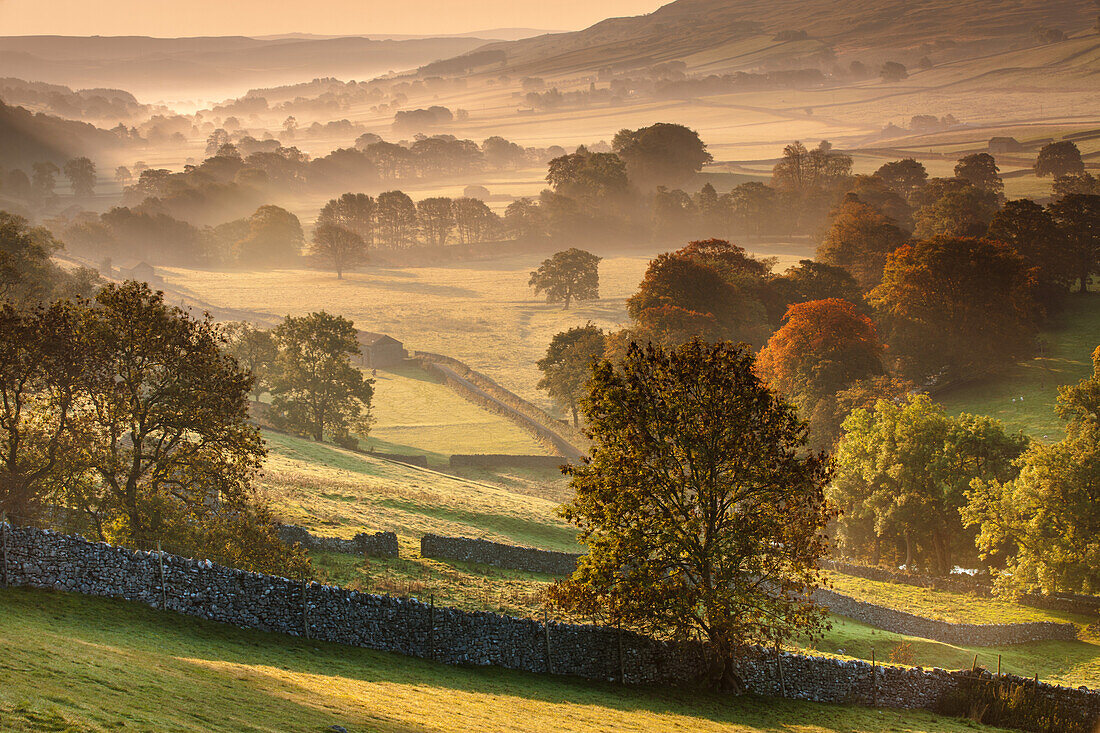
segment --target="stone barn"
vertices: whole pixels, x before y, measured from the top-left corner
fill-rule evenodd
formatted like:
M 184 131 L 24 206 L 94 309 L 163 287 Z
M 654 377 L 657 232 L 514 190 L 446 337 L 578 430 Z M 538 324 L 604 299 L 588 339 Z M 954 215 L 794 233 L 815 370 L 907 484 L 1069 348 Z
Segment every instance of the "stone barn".
M 358 340 L 361 353 L 357 360 L 359 366 L 367 368 L 386 368 L 400 365 L 406 357 L 406 353 L 401 342 L 387 335 L 363 331 L 358 331 Z

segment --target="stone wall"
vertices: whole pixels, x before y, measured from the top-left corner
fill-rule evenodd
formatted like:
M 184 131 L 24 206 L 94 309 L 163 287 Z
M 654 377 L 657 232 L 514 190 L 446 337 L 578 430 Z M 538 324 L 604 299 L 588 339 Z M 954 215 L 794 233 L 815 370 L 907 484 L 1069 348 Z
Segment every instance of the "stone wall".
M 1070 623 L 1046 622 L 1033 622 L 1002 624 L 971 624 L 946 622 L 924 617 L 887 607 L 861 601 L 820 587 L 813 594 L 814 603 L 829 608 L 831 612 L 844 616 L 876 628 L 901 634 L 940 641 L 945 643 L 972 646 L 995 646 L 1045 640 L 1072 640 L 1077 638 L 1077 627 Z
M 421 538 L 421 555 L 426 557 L 492 565 L 497 567 L 562 576 L 572 575 L 580 555 L 504 544 L 481 539 L 446 537 L 429 534 Z
M 480 454 L 457 454 L 450 456 L 449 463 L 451 468 L 468 466 L 479 467 L 549 468 L 556 469 L 569 462 L 562 456 L 528 455 Z
M 450 664 L 482 665 L 636 684 L 683 684 L 697 681 L 707 666 L 703 648 L 697 643 L 669 643 L 605 627 L 540 622 L 488 613 L 433 607 L 418 601 L 375 595 L 228 568 L 206 561 L 114 547 L 31 527 L 12 527 L 1 525 L 3 583 L 124 599 L 232 625 L 433 659 Z M 860 661 L 845 661 L 749 648 L 737 657 L 736 668 L 746 687 L 757 694 L 836 703 L 937 709 L 948 694 L 957 689 L 965 673 L 877 666 Z M 1033 691 L 1086 731 L 1100 721 L 1100 692 L 1039 684 Z
M 298 543 L 307 550 L 383 557 L 398 557 L 398 543 L 394 532 L 379 532 L 374 534 L 358 533 L 352 540 L 332 537 L 322 537 L 314 535 L 304 528 L 296 525 L 280 525 L 278 531 L 279 539 L 288 544 Z

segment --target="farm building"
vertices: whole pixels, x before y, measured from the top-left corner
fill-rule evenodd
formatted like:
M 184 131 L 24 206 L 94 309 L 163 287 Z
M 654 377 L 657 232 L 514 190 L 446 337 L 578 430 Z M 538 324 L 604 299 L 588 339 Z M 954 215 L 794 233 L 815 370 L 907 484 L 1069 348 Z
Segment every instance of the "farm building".
M 357 360 L 359 366 L 370 368 L 383 368 L 400 365 L 406 357 L 406 353 L 401 342 L 387 335 L 363 331 L 358 331 L 358 337 L 361 353 Z
M 988 143 L 988 150 L 990 154 L 994 154 L 1021 152 L 1025 150 L 1025 146 L 1013 137 L 992 137 Z

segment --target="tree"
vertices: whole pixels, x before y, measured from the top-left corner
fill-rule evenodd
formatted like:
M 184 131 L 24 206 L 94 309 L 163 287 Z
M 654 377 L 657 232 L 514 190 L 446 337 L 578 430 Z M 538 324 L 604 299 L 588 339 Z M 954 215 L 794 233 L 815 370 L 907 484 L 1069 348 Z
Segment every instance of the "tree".
M 891 61 L 886 61 L 880 69 L 880 76 L 883 81 L 892 82 L 900 81 L 908 78 L 909 74 L 906 68 L 903 64 Z
M 947 575 L 959 559 L 973 559 L 974 533 L 964 528 L 960 510 L 967 502 L 966 493 L 974 480 L 1007 480 L 1016 474 L 1014 462 L 1029 442 L 1022 434 L 1010 435 L 999 422 L 984 416 L 948 417 L 942 407 L 921 394 L 900 405 L 883 400 L 871 411 L 856 409 L 843 423 L 844 432 L 835 455 L 836 475 L 826 495 L 842 511 L 837 525 L 840 548 L 847 556 L 876 563 L 902 563 L 909 568 L 919 566 L 937 575 Z
M 1079 284 L 1079 294 L 1087 294 L 1090 280 L 1093 275 L 1100 274 L 1100 195 L 1088 195 L 1070 194 L 1049 205 L 1047 209 L 1066 245 L 1066 256 L 1069 261 L 1070 271 Z
M 988 238 L 1006 244 L 1021 256 L 1031 270 L 1036 281 L 1038 295 L 1048 309 L 1057 308 L 1063 295 L 1069 291 L 1076 274 L 1063 236 L 1050 213 L 1038 204 L 1026 199 L 1008 201 L 1003 209 L 994 215 L 988 230 Z
M 303 238 L 301 225 L 297 217 L 289 211 L 273 205 L 265 205 L 258 208 L 249 219 L 249 233 L 244 239 L 236 243 L 235 250 L 237 261 L 244 266 L 272 267 L 284 266 L 294 263 L 300 255 Z
M 396 190 L 378 194 L 376 212 L 379 241 L 393 248 L 409 246 L 414 243 L 417 225 L 416 206 L 408 195 L 400 191 Z
M 33 164 L 33 170 L 32 185 L 43 201 L 48 201 L 55 198 L 56 175 L 61 172 L 59 168 L 51 162 L 46 161 Z
M 1060 198 L 1070 194 L 1100 195 L 1100 178 L 1086 172 L 1079 174 L 1074 174 L 1056 177 L 1052 185 L 1052 192 L 1055 198 Z
M 858 305 L 863 304 L 863 293 L 857 281 L 846 269 L 813 260 L 802 260 L 795 266 L 790 268 L 783 274 L 769 278 L 766 290 L 766 304 L 771 322 L 778 328 L 790 305 L 811 301 L 837 298 Z
M 913 158 L 908 158 L 887 163 L 881 166 L 874 174 L 881 179 L 891 188 L 905 199 L 910 200 L 913 194 L 925 185 L 928 175 L 924 166 Z
M 731 231 L 758 236 L 764 234 L 773 233 L 780 229 L 779 201 L 774 189 L 758 181 L 751 181 L 736 186 L 722 201 L 730 219 Z
M 974 186 L 958 178 L 959 185 L 948 185 L 938 197 L 933 198 L 917 210 L 914 216 L 914 236 L 923 239 L 941 235 L 952 237 L 984 235 L 991 220 L 1000 207 L 998 194 Z M 930 184 L 923 193 L 931 197 L 937 188 Z
M 358 235 L 368 248 L 374 244 L 376 203 L 374 199 L 368 195 L 360 193 L 356 194 L 345 193 L 338 199 L 330 200 L 321 211 L 317 219 L 317 224 L 330 224 L 341 227 Z
M 831 214 L 829 228 L 817 250 L 818 260 L 823 263 L 848 270 L 863 289 L 868 290 L 874 287 L 881 281 L 883 268 L 888 256 L 909 239 L 908 235 L 897 226 L 895 222 L 853 196 L 847 196 Z
M 978 527 L 977 545 L 987 559 L 1004 560 L 1006 566 L 997 573 L 996 584 L 1001 592 L 1100 593 L 1100 499 L 1096 490 L 1100 485 L 1100 346 L 1092 354 L 1094 374 L 1076 385 L 1060 388 L 1057 412 L 1067 422 L 1065 439 L 1053 444 L 1035 442 L 1019 460 L 1019 476 L 1008 480 L 989 480 L 973 483 L 963 515 L 968 526 Z
M 562 302 L 567 310 L 572 300 L 599 300 L 599 281 L 598 266 L 602 258 L 577 248 L 572 248 L 558 253 L 543 262 L 537 270 L 531 273 L 529 285 L 534 288 L 536 294 L 545 292 L 548 303 Z
M 829 141 L 821 141 L 816 149 L 808 150 L 800 141 L 784 147 L 783 157 L 773 168 L 773 186 L 778 189 L 804 195 L 811 192 L 831 189 L 850 176 L 852 164 L 851 156 L 833 150 Z
M 576 153 L 556 158 L 550 161 L 546 178 L 555 192 L 591 204 L 606 200 L 620 198 L 627 193 L 629 186 L 625 165 L 619 157 L 613 153 L 591 153 L 581 147 Z
M 1004 184 L 999 175 L 999 170 L 993 157 L 987 153 L 977 153 L 968 155 L 960 159 L 955 167 L 954 172 L 956 177 L 967 181 L 972 185 L 976 187 L 1003 197 Z
M 27 220 L 0 210 L 0 299 L 18 304 L 33 304 L 47 299 L 54 287 L 59 271 L 50 258 L 57 251 L 61 249 L 61 245 L 45 228 L 28 226 Z
M 546 237 L 547 229 L 547 224 L 540 205 L 528 198 L 521 198 L 509 204 L 505 211 L 504 220 L 504 227 L 511 237 L 520 242 L 535 242 Z
M 121 166 L 116 167 L 115 174 L 115 181 L 125 187 L 131 184 L 134 178 L 133 174 L 128 167 L 120 165 Z
M 480 242 L 488 240 L 498 222 L 498 218 L 485 203 L 475 198 L 463 197 L 454 200 L 453 207 L 455 227 L 461 242 L 465 244 Z
M 788 309 L 782 327 L 774 333 L 757 357 L 757 371 L 767 384 L 799 408 L 804 418 L 810 419 L 819 402 L 835 398 L 836 393 L 863 379 L 884 375 L 884 351 L 870 318 L 859 312 L 853 304 L 839 299 L 828 299 L 795 304 Z
M 606 345 L 606 334 L 590 322 L 582 327 L 575 327 L 559 333 L 553 337 L 544 357 L 537 362 L 537 367 L 543 374 L 537 386 L 547 392 L 553 401 L 571 412 L 574 426 L 579 425 L 578 404 L 585 394 L 591 363 L 595 360 L 603 357 Z
M 359 266 L 367 261 L 366 246 L 362 238 L 356 233 L 341 226 L 325 223 L 315 229 L 310 250 L 311 256 L 332 266 L 340 280 L 344 271 Z
M 903 370 L 914 379 L 968 379 L 994 371 L 1030 349 L 1036 312 L 1031 282 L 1024 261 L 1004 244 L 983 239 L 938 237 L 906 244 L 888 257 L 882 283 L 868 295 L 882 322 L 892 354 L 901 360 Z
M 78 438 L 87 448 L 86 465 L 97 475 L 95 494 L 75 497 L 86 512 L 114 517 L 106 531 L 113 540 L 145 549 L 155 546 L 155 540 L 169 533 L 188 534 L 190 518 L 210 512 L 212 495 L 229 507 L 248 505 L 253 495 L 252 482 L 265 454 L 259 430 L 248 421 L 248 395 L 254 380 L 220 350 L 221 338 L 209 317 L 198 321 L 164 302 L 163 294 L 151 292 L 146 284 L 131 281 L 120 285 L 108 284 L 96 295 L 96 307 L 85 310 L 82 326 L 88 355 L 87 421 Z
M 1084 164 L 1079 149 L 1073 141 L 1060 141 L 1047 144 L 1039 151 L 1034 166 L 1035 174 L 1040 177 L 1051 176 L 1057 177 L 1071 175 L 1079 175 L 1085 172 Z
M 427 245 L 441 247 L 445 245 L 454 227 L 455 219 L 454 202 L 448 197 L 430 197 L 422 200 L 417 204 L 417 208 L 421 231 Z
M 238 364 L 253 377 L 252 392 L 253 400 L 258 402 L 263 393 L 269 389 L 273 370 L 278 351 L 271 331 L 257 328 L 248 322 L 231 322 L 224 325 L 226 342 L 225 349 L 227 353 L 237 360 Z
M 713 159 L 697 132 L 679 124 L 659 123 L 633 131 L 621 130 L 614 138 L 613 149 L 625 164 L 628 178 L 641 188 L 648 189 L 658 185 L 677 186 L 685 181 Z
M 352 321 L 322 311 L 299 317 L 288 316 L 273 332 L 279 351 L 271 389 L 276 423 L 295 433 L 320 441 L 327 437 L 342 445 L 354 446 L 358 441 L 350 434 L 354 431 L 364 436 L 369 426 L 369 414 L 373 392 L 373 381 L 364 377 L 361 371 L 351 365 L 350 356 L 360 353 L 356 330 Z
M 33 514 L 45 495 L 57 487 L 50 482 L 59 467 L 70 467 L 76 448 L 70 438 L 71 424 L 78 419 L 78 406 L 88 352 L 80 342 L 77 313 L 70 303 L 56 302 L 50 306 L 19 310 L 6 302 L 0 305 L 0 513 L 25 518 Z
M 823 498 L 829 471 L 825 456 L 805 453 L 805 428 L 791 407 L 773 394 L 754 376 L 752 355 L 728 342 L 710 345 L 696 340 L 670 351 L 631 344 L 622 363 L 598 362 L 582 407 L 593 443 L 587 462 L 565 468 L 576 496 L 561 510 L 565 518 L 579 527 L 581 541 L 588 549 L 571 578 L 551 587 L 551 599 L 566 609 L 604 618 L 639 631 L 679 639 L 704 638 L 712 658 L 711 682 L 722 687 L 736 686 L 730 660 L 738 646 L 748 643 L 778 644 L 795 633 L 814 633 L 825 626 L 824 612 L 809 603 L 808 590 L 822 581 L 817 564 L 829 546 L 823 530 L 831 515 Z
M 74 196 L 79 199 L 84 198 L 89 198 L 93 195 L 96 182 L 96 168 L 94 164 L 89 158 L 81 156 L 70 160 L 64 164 L 63 171 L 65 176 L 69 179 Z

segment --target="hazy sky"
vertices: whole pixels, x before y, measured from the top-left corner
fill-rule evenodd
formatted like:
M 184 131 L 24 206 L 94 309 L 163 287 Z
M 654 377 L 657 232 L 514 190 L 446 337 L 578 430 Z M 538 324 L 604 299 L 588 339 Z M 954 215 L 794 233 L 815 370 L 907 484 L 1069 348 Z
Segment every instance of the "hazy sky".
M 671 0 L 213 0 L 0 0 L 0 35 L 54 34 L 59 35 L 142 35 L 163 36 L 226 35 L 259 35 L 295 32 L 326 34 L 394 34 L 457 33 L 498 27 L 525 27 L 568 30 L 582 28 L 607 17 L 647 13 Z

